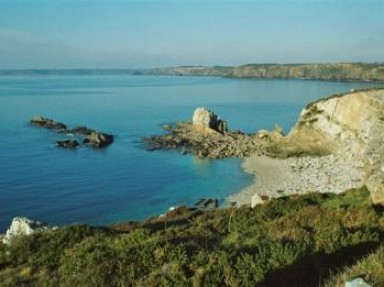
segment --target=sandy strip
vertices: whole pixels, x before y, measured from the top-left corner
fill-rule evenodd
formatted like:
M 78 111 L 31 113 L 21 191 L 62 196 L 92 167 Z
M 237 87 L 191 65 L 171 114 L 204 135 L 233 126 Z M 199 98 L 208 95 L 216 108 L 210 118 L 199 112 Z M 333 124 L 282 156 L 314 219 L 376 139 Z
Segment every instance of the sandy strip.
M 311 192 L 330 192 L 339 193 L 351 188 L 359 187 L 364 183 L 365 175 L 363 168 L 363 163 L 354 159 L 347 159 L 341 155 L 330 155 L 322 157 L 306 157 L 282 159 L 271 158 L 266 156 L 253 156 L 245 159 L 242 166 L 245 172 L 255 175 L 255 179 L 253 183 L 239 192 L 238 194 L 232 195 L 228 198 L 229 203 L 235 201 L 238 205 L 251 204 L 253 195 L 257 194 L 261 196 L 276 197 L 294 194 L 301 194 Z

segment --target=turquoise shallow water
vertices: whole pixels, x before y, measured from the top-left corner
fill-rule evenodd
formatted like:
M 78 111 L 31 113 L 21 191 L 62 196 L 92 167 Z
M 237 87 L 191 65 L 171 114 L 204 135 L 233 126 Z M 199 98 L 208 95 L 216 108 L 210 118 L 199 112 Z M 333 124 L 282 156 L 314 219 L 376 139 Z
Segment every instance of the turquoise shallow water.
M 264 128 L 271 129 L 277 121 L 287 132 L 294 123 L 302 107 L 309 101 L 340 92 L 373 86 L 367 83 L 327 82 L 292 80 L 254 80 L 190 77 L 112 76 L 22 76 L 22 77 L 0 77 L 0 232 L 3 232 L 14 216 L 22 215 L 59 225 L 77 222 L 101 225 L 119 221 L 141 219 L 164 212 L 171 206 L 186 204 L 192 206 L 200 197 L 216 197 L 222 199 L 249 184 L 253 179 L 240 169 L 241 161 L 237 159 L 213 160 L 202 160 L 189 155 L 183 155 L 173 151 L 162 151 L 148 152 L 140 148 L 139 139 L 144 136 L 160 133 L 162 124 L 191 118 L 193 110 L 200 106 L 207 106 L 229 122 L 230 128 L 251 132 Z M 60 135 L 29 125 L 29 119 L 36 115 L 43 115 L 73 126 L 83 125 L 116 135 L 115 143 L 102 151 L 82 147 L 76 150 L 64 150 L 56 148 L 54 144 Z

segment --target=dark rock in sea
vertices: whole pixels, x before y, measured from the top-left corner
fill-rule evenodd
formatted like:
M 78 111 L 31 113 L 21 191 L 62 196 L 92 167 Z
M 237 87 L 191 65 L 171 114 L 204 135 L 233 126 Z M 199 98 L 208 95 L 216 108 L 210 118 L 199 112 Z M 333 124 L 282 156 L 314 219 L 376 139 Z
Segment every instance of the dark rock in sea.
M 67 128 L 65 124 L 55 121 L 51 119 L 39 116 L 31 119 L 30 122 L 36 125 L 49 129 L 58 133 L 66 133 L 71 139 L 57 141 L 56 144 L 58 147 L 69 148 L 75 148 L 80 145 L 79 141 L 80 142 L 96 148 L 102 148 L 107 146 L 111 144 L 114 140 L 114 136 L 96 131 L 84 126 L 80 126 L 72 129 Z M 73 139 L 74 136 L 77 139 Z
M 94 131 L 92 131 L 91 134 L 86 137 L 83 142 L 84 143 L 96 148 L 101 148 L 105 147 L 109 145 L 113 142 L 114 138 L 112 135 L 107 134 Z
M 68 148 L 72 148 L 72 149 L 77 147 L 78 145 L 79 147 L 79 142 L 76 140 L 60 140 L 62 141 L 57 141 L 56 144 L 58 147 Z
M 93 134 L 91 133 L 95 131 L 84 126 L 80 126 L 75 128 L 74 128 L 69 131 L 74 134 L 79 134 L 87 136 L 91 134 Z
M 64 124 L 45 117 L 38 116 L 31 119 L 30 122 L 41 127 L 53 130 L 59 132 L 65 131 L 67 128 L 68 127 Z

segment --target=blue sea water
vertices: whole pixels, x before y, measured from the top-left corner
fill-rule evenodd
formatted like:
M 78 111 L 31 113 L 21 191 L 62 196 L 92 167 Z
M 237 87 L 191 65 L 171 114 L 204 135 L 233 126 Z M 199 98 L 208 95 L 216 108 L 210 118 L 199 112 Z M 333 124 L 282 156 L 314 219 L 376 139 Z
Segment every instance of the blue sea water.
M 230 129 L 238 129 L 248 132 L 254 132 L 261 128 L 272 129 L 275 123 L 280 123 L 287 132 L 295 122 L 302 107 L 310 101 L 333 94 L 373 86 L 368 83 L 310 81 L 298 80 L 254 80 L 201 77 L 185 77 L 112 75 L 114 76 L 10 76 L 0 78 L 0 233 L 4 231 L 13 217 L 22 215 L 60 225 L 78 222 L 101 225 L 122 221 L 142 219 L 165 212 L 170 206 L 183 205 L 192 205 L 200 198 L 212 197 L 224 199 L 229 195 L 237 192 L 252 181 L 252 177 L 242 172 L 240 159 L 202 160 L 190 155 L 182 155 L 175 151 L 159 151 L 149 152 L 141 148 L 139 142 L 141 137 L 162 133 L 161 125 L 191 118 L 194 108 L 202 106 L 209 107 L 229 122 Z M 116 135 L 116 140 L 111 146 L 101 150 L 81 147 L 76 150 L 65 150 L 55 147 L 55 141 L 62 136 L 30 125 L 29 120 L 37 114 L 55 119 L 72 127 L 82 125 Z

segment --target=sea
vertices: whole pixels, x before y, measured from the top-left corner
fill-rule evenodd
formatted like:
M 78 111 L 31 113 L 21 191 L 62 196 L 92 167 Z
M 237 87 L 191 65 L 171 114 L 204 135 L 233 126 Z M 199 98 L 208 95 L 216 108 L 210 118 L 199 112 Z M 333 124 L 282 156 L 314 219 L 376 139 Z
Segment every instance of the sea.
M 106 225 L 124 221 L 139 220 L 162 214 L 172 207 L 185 205 L 192 206 L 201 198 L 217 198 L 224 206 L 228 196 L 238 192 L 253 181 L 253 177 L 241 169 L 242 160 L 235 158 L 215 160 L 201 159 L 189 154 L 184 155 L 177 151 L 148 151 L 142 148 L 140 138 L 163 133 L 163 125 L 191 119 L 194 110 L 198 107 L 207 107 L 227 121 L 230 129 L 252 133 L 262 129 L 271 130 L 277 122 L 287 133 L 295 123 L 302 108 L 309 102 L 335 94 L 379 85 L 370 83 L 313 81 L 309 80 L 239 79 L 208 77 L 147 76 L 132 75 L 26 75 L 22 76 L 0 76 L 0 233 L 4 233 L 13 218 L 17 216 L 24 216 L 59 226 L 77 223 L 96 225 Z M 84 126 L 115 135 L 115 142 L 104 149 L 94 149 L 82 146 L 73 150 L 57 148 L 54 143 L 64 136 L 32 125 L 30 119 L 38 115 L 54 119 L 71 127 Z

